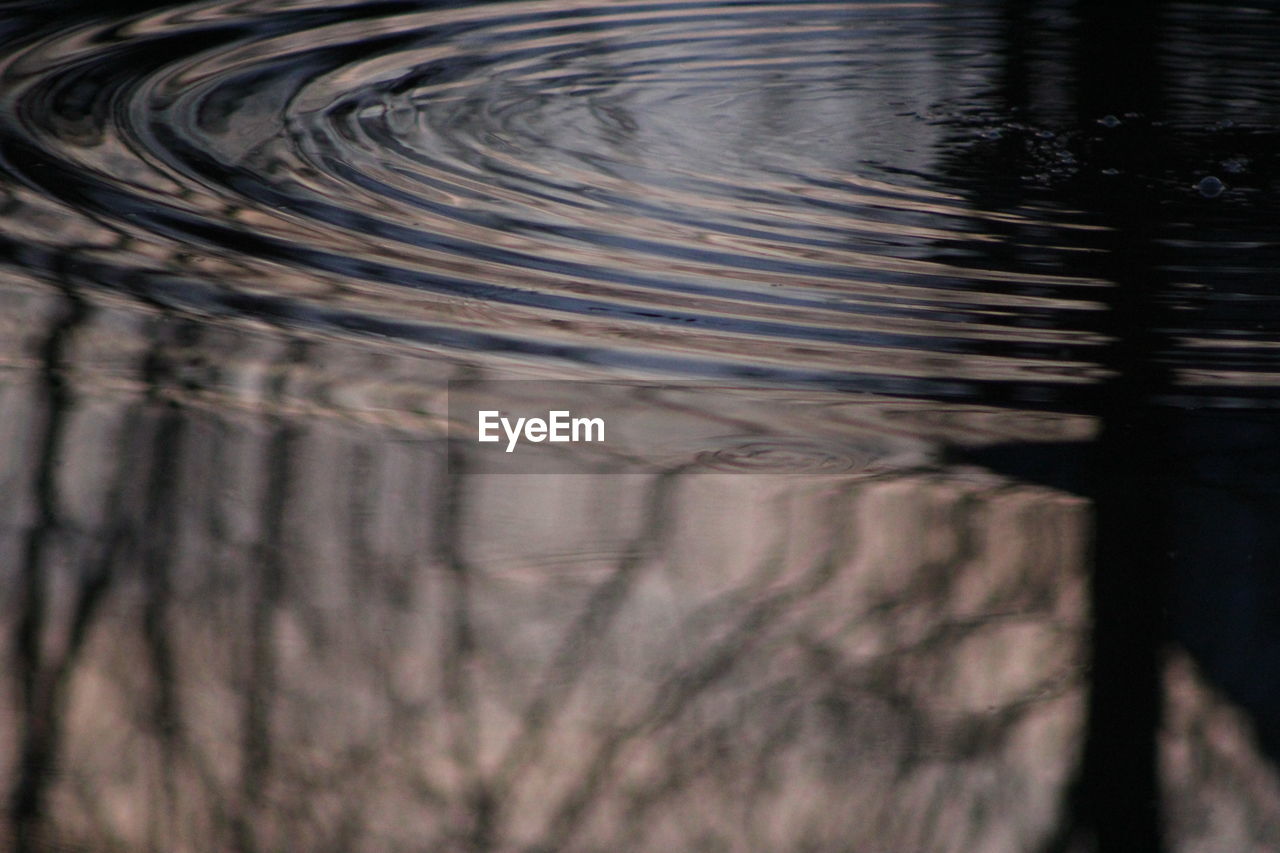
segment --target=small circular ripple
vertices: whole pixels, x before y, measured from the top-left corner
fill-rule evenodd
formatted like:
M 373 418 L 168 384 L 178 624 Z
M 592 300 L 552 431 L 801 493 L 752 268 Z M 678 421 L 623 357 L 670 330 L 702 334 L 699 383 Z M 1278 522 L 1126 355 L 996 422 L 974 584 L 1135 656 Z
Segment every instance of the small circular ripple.
M 71 249 L 86 280 L 166 305 L 456 350 L 713 376 L 820 381 L 847 388 L 953 397 L 999 396 L 1036 405 L 1059 405 L 1103 377 L 1096 354 L 1107 341 L 1096 318 L 1109 285 L 1089 263 L 1096 227 L 1069 209 L 982 209 L 936 174 L 940 153 L 956 142 L 943 105 L 977 101 L 986 87 L 980 53 L 954 43 L 937 7 L 904 3 L 556 2 L 486 3 L 424 11 L 417 4 L 220 3 L 73 29 L 27 46 L 0 64 L 0 158 L 22 192 L 54 201 L 72 226 L 22 235 L 25 264 L 52 268 Z
M 825 443 L 799 437 L 755 437 L 725 440 L 726 446 L 700 452 L 695 459 L 697 467 L 712 470 L 748 473 L 845 474 L 851 473 L 868 474 L 883 454 L 833 442 Z

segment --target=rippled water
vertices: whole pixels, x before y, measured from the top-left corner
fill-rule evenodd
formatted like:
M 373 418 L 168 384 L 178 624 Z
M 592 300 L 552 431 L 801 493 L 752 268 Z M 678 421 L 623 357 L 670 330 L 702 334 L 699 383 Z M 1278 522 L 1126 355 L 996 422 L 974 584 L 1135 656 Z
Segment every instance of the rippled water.
M 512 850 L 1064 850 L 1094 832 L 1099 851 L 1280 845 L 1275 594 L 1280 318 L 1280 10 L 1273 5 L 821 2 L 333 2 L 244 0 L 156 8 L 119 4 L 0 5 L 0 560 L 12 669 L 2 734 L 8 829 L 22 850 L 64 842 L 99 849 Z M 599 406 L 632 421 L 616 446 L 571 451 L 512 477 L 477 452 L 453 406 L 470 393 L 492 404 Z
M 992 10 L 919 4 L 533 3 L 426 8 L 411 4 L 226 3 L 70 26 L 9 54 L 4 63 L 4 158 L 12 174 L 11 252 L 25 266 L 48 272 L 66 250 L 82 252 L 77 271 L 95 284 L 189 311 L 259 317 L 283 324 L 443 347 L 704 375 L 823 381 L 844 387 L 949 397 L 1010 396 L 1028 403 L 1072 401 L 1105 375 L 1113 270 L 1100 258 L 1120 224 L 1084 207 L 1110 194 L 1150 193 L 1140 227 L 1157 257 L 1159 358 L 1176 367 L 1175 385 L 1274 385 L 1267 342 L 1248 318 L 1274 309 L 1263 255 L 1274 242 L 1274 135 L 1259 112 L 1275 106 L 1264 67 L 1250 66 L 1246 96 L 1224 104 L 1199 93 L 1233 81 L 1175 80 L 1175 118 L 1157 123 L 1147 116 L 1020 116 L 993 96 L 1000 85 Z M 1213 39 L 1180 32 L 1172 58 L 1215 50 Z M 1229 189 L 1211 201 L 1196 190 L 1205 175 L 1220 175 Z
M 852 45 L 921 28 L 920 9 L 858 10 L 836 5 L 737 8 L 733 16 L 695 5 L 594 7 L 552 4 L 423 12 L 391 7 L 257 9 L 243 4 L 158 16 L 60 35 L 7 65 L 6 75 L 23 128 L 9 159 L 45 192 L 143 242 L 166 268 L 149 295 L 197 308 L 253 312 L 289 322 L 463 348 L 563 356 L 581 361 L 748 375 L 809 371 L 846 375 L 850 358 L 862 357 L 870 374 L 900 374 L 884 365 L 894 351 L 935 353 L 950 363 L 983 345 L 937 309 L 965 310 L 1027 301 L 994 295 L 972 306 L 928 257 L 930 243 L 969 217 L 954 199 L 894 176 L 897 170 L 927 163 L 931 130 L 910 93 L 932 64 L 912 55 L 866 74 Z M 916 134 L 924 135 L 913 154 L 900 150 Z M 911 283 L 908 295 L 889 289 L 898 278 Z M 289 281 L 279 282 L 271 263 L 286 265 Z

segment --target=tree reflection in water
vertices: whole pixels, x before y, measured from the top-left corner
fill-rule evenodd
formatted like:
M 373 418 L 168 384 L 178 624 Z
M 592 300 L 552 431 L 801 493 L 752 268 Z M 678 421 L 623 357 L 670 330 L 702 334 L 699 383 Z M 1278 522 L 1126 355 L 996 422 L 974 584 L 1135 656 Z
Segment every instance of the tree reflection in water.
M 12 727 L 12 830 L 28 850 L 41 838 L 134 849 L 770 849 L 802 843 L 825 849 L 893 840 L 923 850 L 955 836 L 974 846 L 1031 843 L 1053 824 L 1080 722 L 1081 526 L 1086 508 L 1078 499 L 964 470 L 938 468 L 866 477 L 695 473 L 515 476 L 468 473 L 464 444 L 449 466 L 430 407 L 440 391 L 412 360 L 329 343 L 290 344 L 274 336 L 150 319 L 152 347 L 100 370 L 72 353 L 107 350 L 120 315 L 102 308 L 65 315 L 36 290 L 26 306 L 52 318 L 45 368 L 5 387 L 9 446 L 41 446 L 7 492 L 4 551 L 25 554 L 26 568 L 5 589 L 20 661 L 8 686 L 21 724 Z M 858 405 L 863 421 L 910 428 L 912 407 Z M 383 381 L 362 388 L 351 381 L 376 368 Z M 424 414 L 413 419 L 404 395 L 418 393 Z
M 465 446 L 439 440 L 440 384 L 448 367 L 424 378 L 419 359 L 329 342 L 290 343 L 277 335 L 151 318 L 151 350 L 129 352 L 119 309 L 59 311 L 63 298 L 31 291 L 26 309 L 49 319 L 46 368 L 4 386 L 9 447 L 41 447 L 7 489 L 4 552 L 25 554 L 26 569 L 5 587 L 20 662 L 11 681 L 11 815 L 19 849 L 54 839 L 94 849 L 522 850 L 819 849 L 1032 849 L 1056 834 L 1085 721 L 1087 502 L 1057 490 L 1019 484 L 971 467 L 937 466 L 868 475 L 723 475 L 676 468 L 666 474 L 520 476 L 469 472 Z M 1214 757 L 1183 780 L 1204 793 L 1249 780 L 1249 796 L 1227 800 L 1252 838 L 1266 823 L 1270 773 L 1248 750 L 1247 730 L 1180 669 L 1183 724 L 1176 747 Z M 1046 431 L 1042 419 L 984 409 L 862 399 L 831 410 L 862 430 L 974 437 Z M 121 346 L 105 369 L 72 354 L 106 351 Z
M 1273 656 L 1261 639 L 1276 623 L 1260 602 L 1275 585 L 1274 482 L 1262 471 L 1277 452 L 1270 416 L 1253 411 L 1186 412 L 1151 401 L 1172 382 L 1171 276 L 1180 258 L 1158 231 L 1187 212 L 1186 200 L 1151 192 L 1141 175 L 1188 168 L 1184 146 L 1163 150 L 1151 118 L 1170 110 L 1162 17 L 1153 7 L 1084 3 L 1040 6 L 992 3 L 1005 30 L 988 35 L 1003 77 L 991 95 L 994 113 L 1020 112 L 1019 130 L 961 149 L 941 165 L 978 210 L 998 210 L 1036 195 L 1022 179 L 1043 164 L 1032 135 L 1066 124 L 1073 139 L 1109 116 L 1133 126 L 1039 186 L 1104 228 L 1080 236 L 1086 272 L 1115 285 L 1095 331 L 1111 340 L 1098 359 L 1112 374 L 1084 419 L 963 405 L 855 397 L 830 408 L 854 436 L 902 435 L 967 448 L 967 461 L 861 474 L 728 475 L 677 464 L 654 474 L 505 476 L 481 473 L 465 446 L 444 441 L 444 382 L 478 372 L 453 360 L 230 321 L 199 323 L 75 288 L 6 280 L 0 398 L 0 554 L 11 569 L 0 577 L 11 663 L 0 735 L 15 849 L 560 851 L 799 850 L 1267 849 L 1280 846 Z M 1013 225 L 988 261 L 1032 264 Z

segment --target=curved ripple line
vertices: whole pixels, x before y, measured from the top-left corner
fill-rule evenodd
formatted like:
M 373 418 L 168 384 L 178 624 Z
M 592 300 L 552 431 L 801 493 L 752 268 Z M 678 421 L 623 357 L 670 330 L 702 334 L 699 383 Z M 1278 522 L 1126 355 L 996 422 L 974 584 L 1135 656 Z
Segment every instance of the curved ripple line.
M 980 96 L 982 74 L 945 74 L 935 37 L 944 13 L 922 3 L 754 2 L 567 3 L 541 0 L 426 10 L 409 3 L 221 3 L 85 26 L 31 43 L 0 64 L 0 157 L 10 180 L 65 207 L 80 229 L 123 236 L 111 269 L 165 270 L 184 304 L 289 323 L 482 351 L 515 352 L 637 367 L 670 362 L 745 375 L 891 385 L 933 395 L 1004 386 L 1012 396 L 1047 401 L 1073 398 L 1101 375 L 1092 363 L 1107 342 L 1097 319 L 1108 283 L 1089 261 L 1096 229 L 1073 212 L 1031 207 L 986 210 L 930 176 L 947 138 L 938 105 Z M 1240 384 L 1270 380 L 1253 349 L 1187 330 L 1196 343 L 1171 362 L 1199 384 L 1230 374 Z

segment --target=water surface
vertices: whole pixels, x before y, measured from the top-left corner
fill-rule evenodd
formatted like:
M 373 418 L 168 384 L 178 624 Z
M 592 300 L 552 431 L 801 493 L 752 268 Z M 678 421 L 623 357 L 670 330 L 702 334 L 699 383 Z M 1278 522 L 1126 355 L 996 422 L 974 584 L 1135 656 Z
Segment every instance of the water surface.
M 1280 844 L 1280 692 L 1275 653 L 1277 400 L 1277 9 L 1187 4 L 715 2 L 316 3 L 254 0 L 167 7 L 5 4 L 0 69 L 0 582 L 9 664 L 1 739 L 9 832 L 19 849 L 238 850 L 1239 850 Z M 639 414 L 647 426 L 616 452 L 567 452 L 542 474 L 493 471 L 449 408 L 450 388 L 509 404 L 499 380 L 552 380 L 546 403 Z

